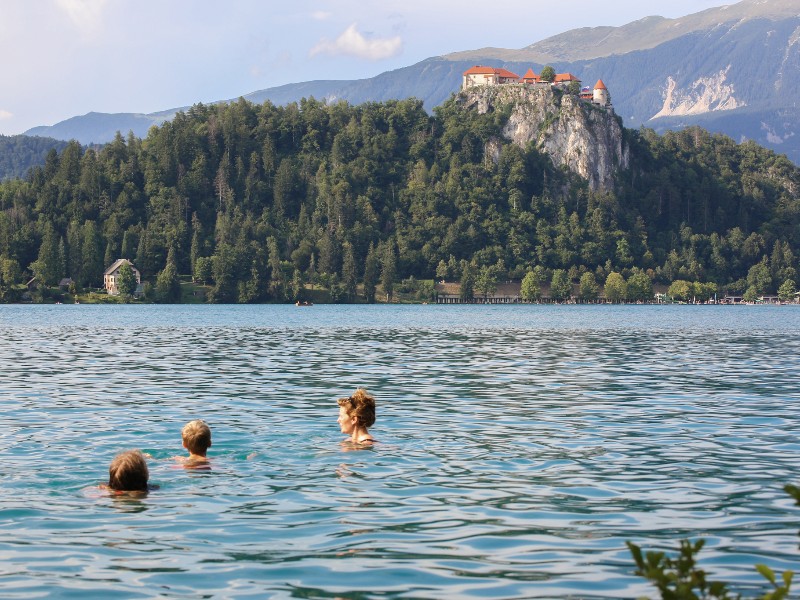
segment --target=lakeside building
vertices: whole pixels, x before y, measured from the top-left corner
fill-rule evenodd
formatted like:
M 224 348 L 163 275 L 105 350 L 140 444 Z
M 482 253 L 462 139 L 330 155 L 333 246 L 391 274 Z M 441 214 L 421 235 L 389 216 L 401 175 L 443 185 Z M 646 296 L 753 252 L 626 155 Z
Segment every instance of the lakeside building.
M 522 301 L 520 295 L 520 282 L 515 282 L 499 283 L 495 291 L 485 297 L 475 291 L 473 300 L 462 300 L 460 296 L 461 285 L 457 282 L 448 282 L 442 281 L 435 284 L 436 300 L 437 304 L 462 304 L 466 303 L 477 304 L 507 304 L 518 303 Z
M 104 287 L 109 295 L 117 295 L 120 293 L 117 285 L 118 281 L 120 268 L 125 264 L 129 264 L 135 276 L 137 287 L 141 284 L 141 275 L 138 269 L 127 259 L 117 259 L 113 264 L 104 271 Z
M 473 299 L 461 299 L 461 286 L 459 282 L 448 282 L 444 280 L 435 282 L 435 302 L 439 304 L 509 304 L 526 303 L 521 296 L 521 281 L 509 281 L 498 283 L 494 292 L 485 296 L 476 290 L 473 290 Z M 562 300 L 554 300 L 551 296 L 549 283 L 543 283 L 540 288 L 541 295 L 536 302 L 544 304 L 559 303 L 605 304 L 609 302 L 605 295 L 603 286 L 599 287 L 596 297 L 588 300 L 580 300 L 580 285 L 573 283 L 570 298 Z M 654 284 L 653 288 L 654 296 L 648 303 L 664 303 L 668 298 L 666 294 L 667 286 L 662 284 Z M 800 292 L 798 292 L 798 301 L 800 301 Z

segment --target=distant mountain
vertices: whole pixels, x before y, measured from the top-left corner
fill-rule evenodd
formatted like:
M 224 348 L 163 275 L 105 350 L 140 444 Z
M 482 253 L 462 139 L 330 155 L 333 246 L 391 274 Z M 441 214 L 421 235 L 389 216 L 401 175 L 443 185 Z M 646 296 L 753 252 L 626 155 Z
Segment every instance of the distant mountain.
M 512 62 L 529 62 L 540 63 L 571 62 L 624 54 L 630 52 L 651 49 L 665 43 L 693 33 L 709 31 L 724 23 L 742 23 L 756 19 L 764 19 L 776 21 L 797 17 L 800 11 L 796 0 L 746 0 L 736 4 L 710 9 L 677 19 L 668 19 L 658 16 L 650 16 L 620 27 L 599 27 L 574 29 L 538 42 L 518 50 L 491 48 L 447 54 L 448 59 L 471 61 L 488 58 Z
M 61 140 L 76 140 L 85 146 L 94 143 L 100 144 L 110 142 L 115 136 L 118 131 L 125 135 L 131 130 L 139 137 L 144 137 L 152 125 L 159 125 L 165 121 L 171 119 L 180 109 L 174 109 L 148 115 L 135 113 L 105 113 L 91 112 L 82 116 L 76 116 L 51 126 L 43 126 L 35 127 L 26 131 L 24 135 L 49 137 Z
M 245 98 L 258 103 L 268 100 L 280 105 L 309 96 L 332 101 L 341 99 L 353 103 L 419 97 L 430 111 L 460 87 L 462 72 L 474 64 L 505 67 L 522 75 L 530 66 L 537 72 L 548 63 L 558 71 L 573 73 L 591 86 L 601 77 L 610 90 L 615 108 L 627 127 L 648 126 L 660 132 L 695 125 L 729 135 L 738 142 L 748 138 L 786 155 L 800 165 L 800 110 L 795 103 L 800 94 L 800 6 L 796 0 L 744 0 L 737 4 L 708 10 L 675 20 L 652 16 L 620 27 L 599 27 L 572 30 L 517 50 L 488 48 L 436 57 L 368 79 L 349 81 L 311 81 L 248 93 Z M 83 143 L 108 141 L 117 130 L 145 135 L 149 127 L 171 117 L 177 109 L 146 115 L 102 115 L 94 113 L 28 132 L 64 139 L 75 138 Z
M 23 178 L 31 167 L 43 165 L 48 153 L 52 148 L 60 152 L 67 145 L 66 141 L 49 138 L 27 136 L 23 135 L 9 136 L 0 135 L 0 179 Z

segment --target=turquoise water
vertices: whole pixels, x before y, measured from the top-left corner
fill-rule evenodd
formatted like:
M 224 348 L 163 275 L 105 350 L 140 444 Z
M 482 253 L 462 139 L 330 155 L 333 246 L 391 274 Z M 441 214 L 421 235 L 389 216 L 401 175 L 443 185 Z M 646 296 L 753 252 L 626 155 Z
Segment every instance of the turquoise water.
M 674 548 L 681 536 L 706 539 L 700 565 L 749 595 L 763 589 L 753 563 L 800 571 L 798 510 L 781 488 L 786 483 L 800 483 L 800 307 L 359 306 L 60 306 L 0 306 L 0 595 L 4 598 L 64 597 L 97 598 L 627 598 L 656 595 L 633 571 L 626 539 L 650 549 Z M 340 445 L 335 399 L 362 385 L 378 398 L 378 421 L 371 431 L 381 443 L 356 452 Z M 151 481 L 161 487 L 143 499 L 110 498 L 97 490 L 116 451 L 133 446 L 150 453 Z M 185 471 L 170 458 L 181 453 L 180 429 L 187 420 L 203 417 L 213 429 L 212 472 Z

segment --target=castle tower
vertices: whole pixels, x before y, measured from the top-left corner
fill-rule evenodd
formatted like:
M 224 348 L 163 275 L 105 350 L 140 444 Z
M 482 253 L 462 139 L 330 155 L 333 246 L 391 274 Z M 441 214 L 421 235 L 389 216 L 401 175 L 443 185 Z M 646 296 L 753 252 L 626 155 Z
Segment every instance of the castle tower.
M 593 92 L 593 97 L 592 102 L 601 106 L 606 107 L 610 106 L 610 95 L 605 85 L 601 79 L 599 79 L 594 87 Z

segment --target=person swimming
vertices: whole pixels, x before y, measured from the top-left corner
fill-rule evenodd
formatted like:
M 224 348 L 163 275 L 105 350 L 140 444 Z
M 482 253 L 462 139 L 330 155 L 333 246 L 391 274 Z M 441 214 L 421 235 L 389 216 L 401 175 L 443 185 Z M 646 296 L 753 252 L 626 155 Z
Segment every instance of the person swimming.
M 364 389 L 359 388 L 349 397 L 338 399 L 339 411 L 338 423 L 342 433 L 350 435 L 349 441 L 355 444 L 373 444 L 376 440 L 368 433 L 368 428 L 374 424 L 376 419 L 375 404 L 375 398 L 369 394 Z
M 208 448 L 211 447 L 211 431 L 208 425 L 202 420 L 192 420 L 184 426 L 181 433 L 183 447 L 189 452 L 189 457 L 177 457 L 180 462 L 187 468 L 208 469 L 210 465 L 207 455 Z
M 108 484 L 100 487 L 113 491 L 118 494 L 131 493 L 147 493 L 153 486 L 148 486 L 149 472 L 145 458 L 140 450 L 130 450 L 119 453 L 112 461 L 109 468 L 109 479 Z

